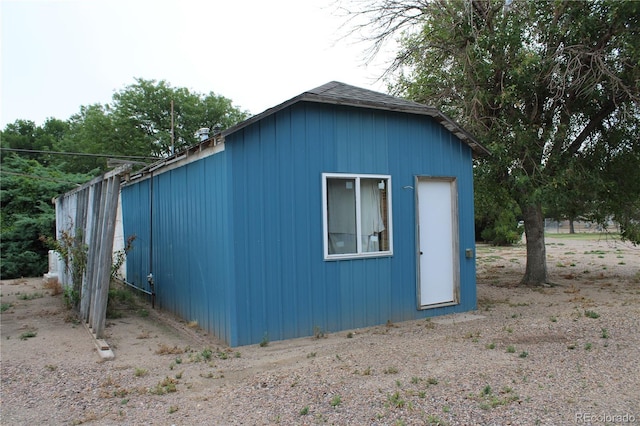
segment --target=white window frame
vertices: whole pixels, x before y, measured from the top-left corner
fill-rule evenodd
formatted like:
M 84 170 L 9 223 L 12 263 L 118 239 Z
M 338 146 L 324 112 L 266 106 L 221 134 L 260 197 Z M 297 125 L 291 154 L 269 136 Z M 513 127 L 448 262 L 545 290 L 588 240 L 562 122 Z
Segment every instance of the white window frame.
M 322 198 L 323 220 L 323 230 L 324 260 L 336 260 L 360 258 L 387 257 L 393 255 L 392 204 L 391 175 L 369 174 L 326 173 L 322 173 Z M 360 195 L 360 179 L 375 179 L 386 180 L 387 186 L 387 224 L 386 228 L 389 242 L 389 250 L 385 251 L 363 252 L 361 239 L 356 237 L 356 253 L 338 254 L 329 254 L 328 212 L 327 187 L 327 180 L 332 178 L 345 179 L 355 179 L 355 194 L 356 198 L 355 202 L 356 218 L 356 235 L 360 235 L 361 224 Z

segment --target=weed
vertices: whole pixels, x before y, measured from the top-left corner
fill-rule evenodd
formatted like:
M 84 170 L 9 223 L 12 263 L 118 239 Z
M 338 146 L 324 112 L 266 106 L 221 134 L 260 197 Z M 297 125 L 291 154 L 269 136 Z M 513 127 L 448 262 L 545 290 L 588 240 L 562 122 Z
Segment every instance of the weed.
M 354 334 L 352 332 L 348 332 L 346 336 L 348 338 L 353 338 Z
M 391 367 L 388 367 L 384 370 L 383 371 L 384 374 L 394 374 L 398 373 L 399 370 L 395 367 L 393 366 L 389 366 Z
M 164 344 L 161 344 L 157 350 L 156 349 L 155 354 L 160 355 L 164 355 L 171 354 L 175 355 L 177 354 L 181 354 L 185 352 L 186 351 L 176 346 L 171 347 Z
M 448 413 L 452 410 L 451 409 L 449 406 L 443 406 L 443 412 Z
M 160 382 L 153 388 L 148 391 L 151 393 L 157 395 L 164 395 L 162 394 L 177 392 L 176 384 L 178 380 L 167 377 Z
M 495 343 L 492 342 L 492 343 L 487 344 L 485 347 L 488 349 L 495 349 L 496 346 Z
M 304 416 L 302 415 L 307 415 L 309 412 L 309 406 L 305 406 L 299 411 L 299 415 Z
M 49 364 L 45 366 L 49 371 L 55 371 L 57 368 L 58 367 L 51 364 Z
M 198 327 L 198 322 L 197 320 L 193 320 L 187 323 L 187 325 L 188 327 L 193 329 Z
M 205 360 L 210 360 L 212 355 L 212 353 L 211 349 L 207 348 L 204 348 L 200 354 Z
M 427 383 L 430 385 L 434 385 L 438 384 L 438 380 L 434 377 L 430 377 L 427 379 Z
M 372 371 L 370 366 L 369 366 L 363 371 L 362 375 L 367 376 L 371 375 L 371 373 Z
M 324 331 L 321 327 L 317 326 L 314 326 L 314 329 L 313 334 L 315 339 L 319 339 L 327 337 L 326 336 Z
M 307 354 L 307 358 L 315 358 L 317 354 L 316 352 L 309 352 L 311 353 Z
M 220 359 L 224 360 L 228 359 L 229 354 L 225 351 L 218 351 L 217 353 L 217 357 Z
M 571 344 L 567 346 L 567 349 L 572 350 L 574 350 L 576 346 L 575 344 Z
M 1 304 L 0 305 L 0 312 L 2 312 L 2 313 L 6 311 L 12 307 L 14 306 L 10 303 L 3 303 Z
M 509 345 L 506 350 L 507 353 L 515 353 L 515 347 L 513 345 Z
M 399 408 L 400 408 L 404 407 L 405 403 L 405 401 L 401 398 L 400 394 L 397 391 L 390 395 L 387 395 L 387 399 L 389 403 L 392 407 Z
M 445 423 L 445 422 L 437 416 L 433 414 L 431 414 L 427 416 L 427 424 L 430 425 L 438 426 L 446 424 Z
M 334 407 L 335 407 L 341 404 L 342 403 L 340 395 L 335 395 L 332 399 L 330 403 L 331 406 Z
M 589 310 L 585 310 L 584 315 L 589 318 L 596 319 L 600 317 L 600 315 L 594 311 Z
M 592 348 L 592 343 L 589 342 L 585 344 L 584 347 L 585 350 L 590 351 Z
M 264 347 L 268 346 L 269 342 L 268 333 L 265 332 L 262 340 L 259 345 L 260 347 Z
M 176 357 L 175 359 L 175 363 L 177 364 L 181 364 L 182 362 L 182 358 L 180 357 Z
M 148 375 L 148 370 L 141 368 L 136 368 L 134 373 L 135 377 L 142 377 Z
M 419 391 L 418 394 L 419 398 L 425 398 L 426 396 L 426 391 Z
M 411 383 L 414 384 L 418 384 L 420 380 L 419 378 L 414 376 L 414 377 L 411 378 Z
M 396 386 L 400 388 L 401 386 L 402 388 L 402 384 L 400 380 L 396 380 Z
M 179 407 L 175 405 L 171 405 L 168 410 L 169 414 L 172 414 L 178 411 Z
M 481 395 L 485 396 L 493 394 L 492 393 L 492 389 L 490 385 L 486 385 L 483 389 L 481 393 Z
M 520 358 L 526 358 L 528 356 L 528 352 L 526 351 L 522 351 L 519 355 Z
M 602 328 L 601 331 L 601 338 L 606 339 L 610 338 L 609 337 L 608 330 L 606 328 Z
M 37 336 L 37 332 L 32 330 L 30 330 L 21 334 L 20 337 L 21 340 L 27 340 L 28 338 L 32 338 Z
M 175 379 L 180 380 L 182 377 L 184 372 L 182 371 L 181 371 L 175 375 Z
M 145 318 L 149 316 L 149 311 L 145 309 L 142 309 L 138 310 L 138 315 L 141 317 Z

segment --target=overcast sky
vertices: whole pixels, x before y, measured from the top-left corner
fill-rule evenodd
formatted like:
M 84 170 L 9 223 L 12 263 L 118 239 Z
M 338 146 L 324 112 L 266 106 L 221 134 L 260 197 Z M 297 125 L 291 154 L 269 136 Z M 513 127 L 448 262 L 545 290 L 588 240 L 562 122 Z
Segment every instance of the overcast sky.
M 386 85 L 379 79 L 387 59 L 380 55 L 375 65 L 365 66 L 364 51 L 370 46 L 355 39 L 340 39 L 346 30 L 339 28 L 345 19 L 337 16 L 334 0 L 128 0 L 1 0 L 1 128 L 17 119 L 30 119 L 41 125 L 48 116 L 66 120 L 83 105 L 110 103 L 113 92 L 135 82 L 134 77 L 167 81 L 174 87 L 184 87 L 200 93 L 213 92 L 231 99 L 235 105 L 255 115 L 303 92 L 333 80 L 384 92 Z

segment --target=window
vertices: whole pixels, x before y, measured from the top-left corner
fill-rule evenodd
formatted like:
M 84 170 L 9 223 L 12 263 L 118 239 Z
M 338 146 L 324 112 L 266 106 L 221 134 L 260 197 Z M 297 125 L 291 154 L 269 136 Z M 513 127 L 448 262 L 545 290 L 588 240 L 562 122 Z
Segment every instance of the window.
M 391 221 L 391 204 L 390 175 L 380 175 L 326 174 L 322 174 L 323 182 L 323 198 L 324 256 L 326 260 L 356 257 L 369 257 L 392 254 Z

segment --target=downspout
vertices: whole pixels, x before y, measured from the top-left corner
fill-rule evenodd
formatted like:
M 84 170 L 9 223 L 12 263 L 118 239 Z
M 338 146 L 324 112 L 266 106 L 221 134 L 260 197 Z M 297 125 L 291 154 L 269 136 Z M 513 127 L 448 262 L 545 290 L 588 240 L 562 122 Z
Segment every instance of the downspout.
M 149 200 L 150 204 L 149 215 L 149 257 L 149 273 L 147 277 L 147 280 L 149 284 L 151 297 L 152 301 L 152 308 L 155 309 L 155 294 L 153 272 L 153 170 L 150 173 L 150 189 Z

